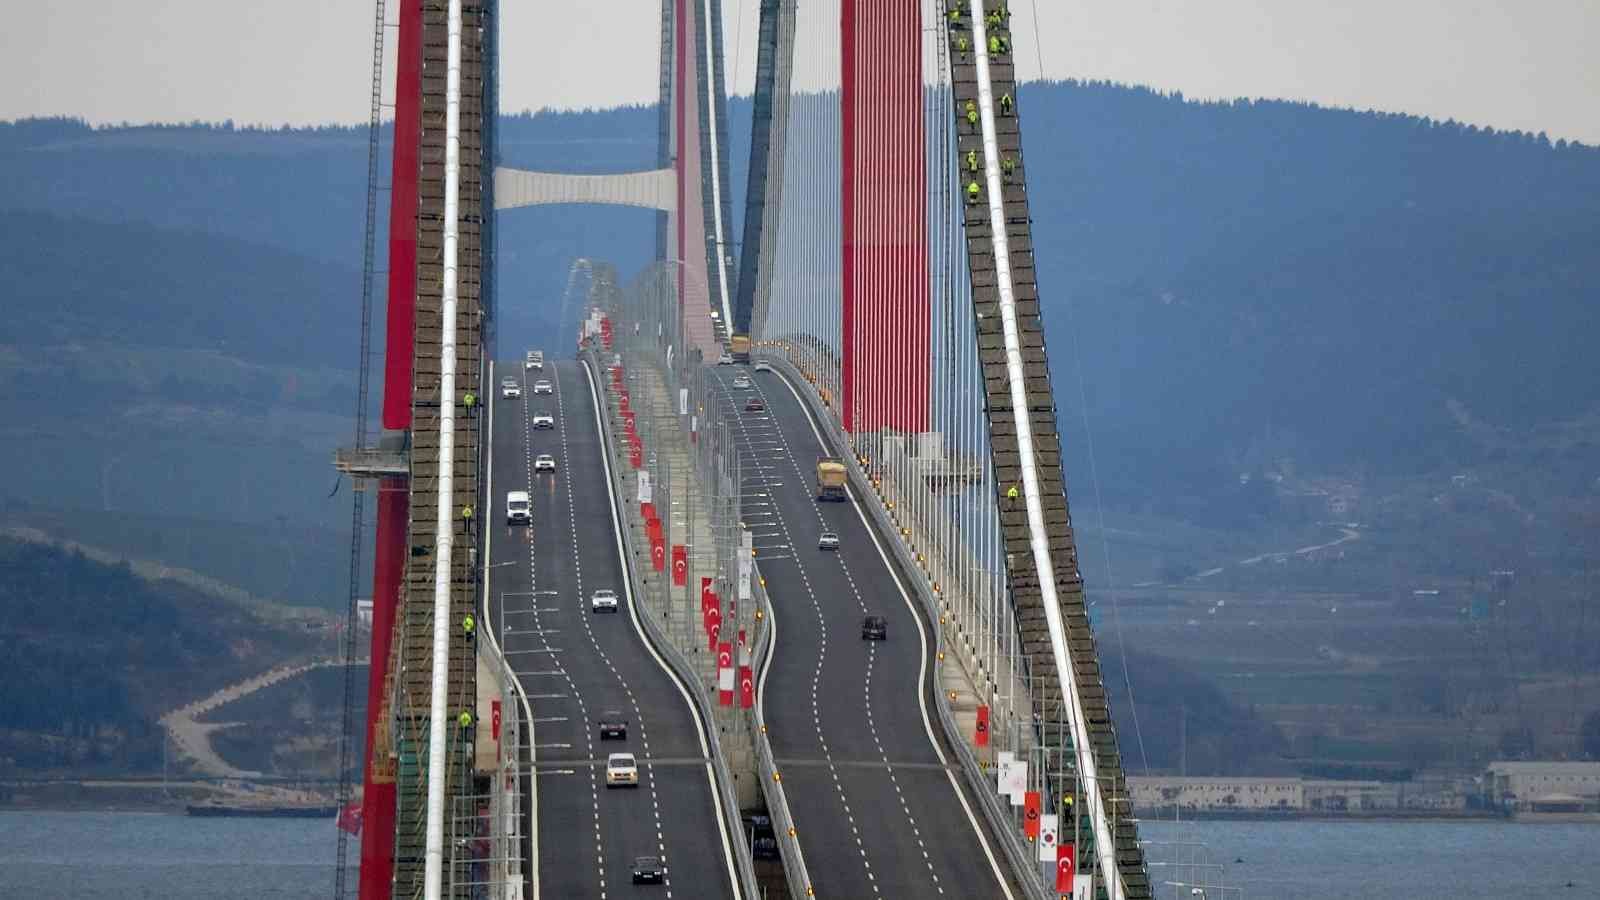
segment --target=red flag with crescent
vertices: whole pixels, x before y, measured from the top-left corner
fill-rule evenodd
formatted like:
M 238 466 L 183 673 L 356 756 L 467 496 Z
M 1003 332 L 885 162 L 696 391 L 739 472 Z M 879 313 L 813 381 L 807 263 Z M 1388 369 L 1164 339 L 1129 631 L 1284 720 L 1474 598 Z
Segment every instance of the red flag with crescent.
M 1039 835 L 1040 823 L 1040 793 L 1036 791 L 1027 791 L 1024 795 L 1024 830 L 1027 837 L 1037 839 Z
M 1072 893 L 1075 868 L 1074 853 L 1074 845 L 1066 841 L 1057 845 L 1057 864 L 1056 887 L 1058 893 Z
M 739 666 L 740 708 L 748 709 L 753 707 L 754 696 L 753 673 L 750 665 Z
M 720 622 L 713 621 L 708 628 L 708 651 L 714 651 L 717 642 L 717 638 L 720 631 Z
M 710 588 L 713 582 L 712 578 L 702 576 L 701 581 L 702 617 L 711 605 L 715 603 L 715 595 Z
M 361 830 L 363 822 L 364 813 L 361 802 L 354 802 L 342 809 L 337 816 L 336 823 L 337 827 L 353 835 L 358 834 Z
M 658 533 L 652 537 L 652 563 L 655 571 L 660 572 L 665 570 L 666 551 Z
M 640 505 L 642 517 L 647 524 L 647 529 L 650 521 L 657 518 L 653 502 L 644 501 Z
M 673 573 L 673 582 L 675 586 L 687 586 L 687 565 L 686 548 L 682 545 L 674 545 L 672 549 Z

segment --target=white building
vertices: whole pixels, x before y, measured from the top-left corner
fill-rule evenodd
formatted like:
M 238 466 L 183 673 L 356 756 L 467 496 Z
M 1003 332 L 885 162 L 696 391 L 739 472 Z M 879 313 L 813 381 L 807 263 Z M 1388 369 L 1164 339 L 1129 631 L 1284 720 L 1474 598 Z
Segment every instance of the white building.
M 1524 762 L 1498 761 L 1490 764 L 1483 778 L 1484 798 L 1490 806 L 1518 811 L 1529 811 L 1547 808 L 1593 807 L 1600 803 L 1600 762 Z

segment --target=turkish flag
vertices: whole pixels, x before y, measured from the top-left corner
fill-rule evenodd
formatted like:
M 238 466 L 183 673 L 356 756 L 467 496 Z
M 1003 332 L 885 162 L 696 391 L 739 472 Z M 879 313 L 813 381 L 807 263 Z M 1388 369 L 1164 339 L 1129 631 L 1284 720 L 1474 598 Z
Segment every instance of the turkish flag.
M 704 616 L 708 607 L 715 603 L 715 593 L 710 589 L 713 582 L 713 578 L 701 576 L 701 585 L 702 615 Z
M 1036 839 L 1039 835 L 1040 819 L 1040 793 L 1036 791 L 1027 791 L 1024 795 L 1024 830 L 1027 837 Z
M 491 701 L 491 714 L 492 736 L 494 740 L 499 741 L 501 732 L 502 718 L 502 713 L 501 702 L 498 698 Z
M 657 572 L 661 572 L 665 570 L 665 547 L 660 541 L 660 537 L 657 533 L 652 542 L 652 563 L 654 568 Z
M 978 747 L 988 746 L 990 722 L 989 707 L 981 704 L 977 709 L 975 742 Z
M 708 628 L 708 651 L 713 651 L 716 645 L 718 635 L 720 631 L 720 622 L 713 621 Z
M 737 637 L 737 644 L 742 647 L 746 644 L 746 634 L 744 629 L 739 629 Z
M 336 826 L 352 835 L 360 833 L 363 822 L 363 810 L 360 802 L 354 802 L 341 810 L 336 819 Z
M 653 502 L 641 502 L 640 506 L 641 510 L 641 515 L 647 524 L 647 529 L 650 521 L 656 519 L 656 514 Z
M 753 672 L 751 667 L 747 665 L 739 666 L 740 708 L 748 709 L 753 707 L 754 697 Z
M 622 411 L 622 416 L 624 423 L 626 432 L 633 433 L 636 431 L 636 412 L 630 409 Z
M 639 469 L 642 465 L 642 449 L 637 442 L 634 442 L 630 448 L 629 453 L 630 464 L 635 469 Z
M 1074 852 L 1074 844 L 1066 842 L 1058 844 L 1057 851 L 1057 864 L 1056 887 L 1058 893 L 1072 893 L 1075 869 Z
M 682 545 L 674 545 L 672 549 L 673 571 L 673 582 L 675 586 L 687 586 L 687 569 L 686 548 Z
M 705 629 L 708 633 L 712 633 L 713 629 L 720 627 L 721 612 L 715 601 L 714 595 L 712 605 L 707 606 L 703 612 L 703 624 Z
M 603 347 L 608 350 L 613 349 L 613 334 L 609 331 L 604 331 L 602 334 Z
M 717 664 L 719 669 L 732 667 L 732 645 L 727 642 L 723 642 L 718 645 L 717 651 L 718 657 Z
M 620 411 L 626 416 L 630 411 L 630 399 L 627 391 L 620 391 Z

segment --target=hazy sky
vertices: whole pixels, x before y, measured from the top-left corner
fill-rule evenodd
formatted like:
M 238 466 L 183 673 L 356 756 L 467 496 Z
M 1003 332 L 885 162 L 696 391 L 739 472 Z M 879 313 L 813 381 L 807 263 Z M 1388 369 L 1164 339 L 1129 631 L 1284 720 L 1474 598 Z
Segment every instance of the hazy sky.
M 1046 75 L 1134 82 L 1203 99 L 1240 96 L 1303 99 L 1331 105 L 1406 112 L 1600 143 L 1600 0 L 1015 0 L 1022 74 L 1037 77 L 1032 8 L 1042 10 L 1037 29 Z M 0 58 L 0 118 L 50 114 L 78 115 L 96 122 L 200 119 L 279 123 L 354 122 L 366 119 L 373 3 L 323 0 L 142 0 L 49 0 L 9 5 L 6 47 Z M 503 106 L 507 109 L 600 106 L 654 100 L 659 0 L 580 0 L 568 3 L 504 0 Z M 752 76 L 756 0 L 724 0 L 729 54 L 738 53 L 737 88 L 744 93 Z

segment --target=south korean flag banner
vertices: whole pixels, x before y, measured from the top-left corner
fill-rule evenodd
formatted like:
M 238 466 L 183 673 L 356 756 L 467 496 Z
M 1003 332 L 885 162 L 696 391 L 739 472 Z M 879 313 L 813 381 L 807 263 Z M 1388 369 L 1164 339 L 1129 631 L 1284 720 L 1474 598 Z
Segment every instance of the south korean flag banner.
M 1056 858 L 1056 851 L 1058 839 L 1058 828 L 1059 816 L 1050 814 L 1040 816 L 1040 833 L 1038 843 L 1038 859 L 1042 862 L 1054 862 Z

